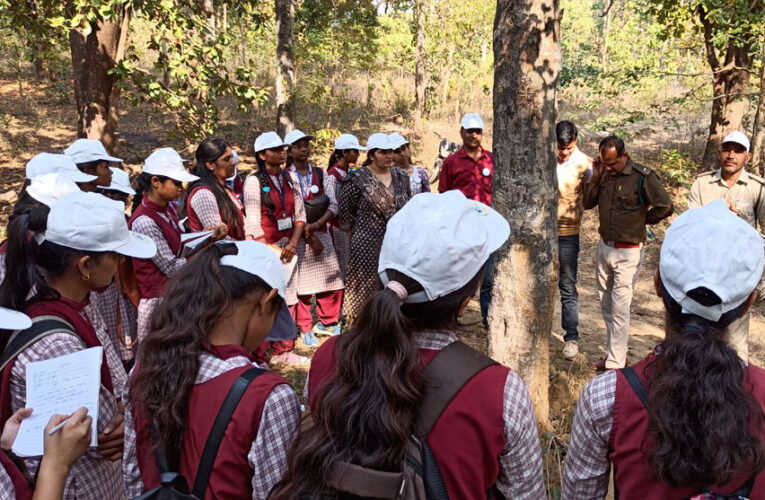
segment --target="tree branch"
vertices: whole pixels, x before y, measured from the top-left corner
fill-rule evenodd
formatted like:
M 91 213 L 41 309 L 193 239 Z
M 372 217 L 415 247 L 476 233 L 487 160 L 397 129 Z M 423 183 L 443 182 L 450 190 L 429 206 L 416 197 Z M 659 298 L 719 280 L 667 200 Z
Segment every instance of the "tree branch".
M 719 69 L 720 65 L 717 57 L 712 39 L 713 33 L 713 28 L 711 23 L 707 18 L 702 4 L 699 4 L 697 9 L 700 21 L 704 29 L 704 38 L 705 50 L 708 62 L 713 70 Z
M 599 16 L 602 17 L 606 17 L 609 13 L 613 5 L 615 0 L 609 0 L 609 3 L 605 9 Z

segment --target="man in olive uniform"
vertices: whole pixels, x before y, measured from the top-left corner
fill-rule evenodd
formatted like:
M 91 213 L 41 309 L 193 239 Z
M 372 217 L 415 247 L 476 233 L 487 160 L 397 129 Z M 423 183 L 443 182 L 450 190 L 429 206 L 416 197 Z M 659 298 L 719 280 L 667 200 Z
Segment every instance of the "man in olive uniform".
M 673 208 L 671 201 L 656 174 L 649 168 L 633 162 L 625 150 L 624 142 L 616 136 L 608 136 L 599 143 L 599 156 L 593 163 L 593 172 L 583 191 L 583 205 L 585 209 L 599 207 L 599 232 L 601 237 L 596 252 L 596 271 L 601 309 L 607 331 L 607 357 L 593 364 L 599 370 L 624 368 L 626 362 L 629 334 L 630 308 L 634 286 L 641 264 L 647 224 L 655 224 L 672 214 Z
M 744 166 L 751 160 L 750 143 L 745 134 L 735 130 L 725 137 L 718 150 L 720 168 L 700 175 L 694 182 L 691 188 L 688 201 L 689 208 L 696 208 L 718 199 L 726 200 L 731 210 L 757 230 L 758 224 L 762 230 L 765 223 L 765 180 L 744 170 Z M 737 319 L 728 326 L 726 333 L 728 341 L 744 361 L 748 361 L 749 312 Z

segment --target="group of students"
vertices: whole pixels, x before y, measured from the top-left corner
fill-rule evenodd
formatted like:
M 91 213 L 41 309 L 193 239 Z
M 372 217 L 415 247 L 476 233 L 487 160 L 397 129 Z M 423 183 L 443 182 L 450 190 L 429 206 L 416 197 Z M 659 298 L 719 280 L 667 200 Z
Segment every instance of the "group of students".
M 236 192 L 234 152 L 224 140 L 208 138 L 199 145 L 192 174 L 175 151 L 162 148 L 147 158 L 137 184 L 141 196 L 127 221 L 123 202 L 88 190 L 99 185 L 115 191 L 117 172 L 99 177 L 112 159 L 95 140 L 76 147 L 90 151 L 88 166 L 67 155 L 51 155 L 42 166 L 56 171 L 32 176 L 11 216 L 2 252 L 5 275 L 0 290 L 0 320 L 5 331 L 0 398 L 0 498 L 113 499 L 137 496 L 161 485 L 164 470 L 178 471 L 188 484 L 193 483 L 227 394 L 245 376 L 251 377 L 225 426 L 202 496 L 206 498 L 354 498 L 375 496 L 364 473 L 399 481 L 391 499 L 407 486 L 398 474 L 411 466 L 412 443 L 421 450 L 428 490 L 445 492 L 437 498 L 545 498 L 542 456 L 531 399 L 518 375 L 457 341 L 457 316 L 479 288 L 491 257 L 510 237 L 509 223 L 490 207 L 454 191 L 412 195 L 414 180 L 405 169 L 391 168 L 396 142 L 380 133 L 368 138 L 368 164 L 350 174 L 361 147 L 353 136 L 340 136 L 330 172 L 309 165 L 299 142 L 311 137 L 296 131 L 288 151 L 276 133 L 261 134 L 255 143 L 258 171 L 241 183 L 242 200 Z M 765 371 L 741 361 L 721 333 L 754 302 L 764 260 L 761 236 L 720 201 L 681 214 L 667 231 L 654 283 L 666 309 L 666 339 L 645 361 L 595 377 L 584 389 L 575 414 L 561 494 L 566 499 L 605 498 L 612 466 L 615 488 L 623 498 L 684 498 L 714 492 L 751 498 L 765 497 L 762 467 L 765 454 Z M 303 289 L 301 279 L 285 274 L 285 263 L 297 255 L 296 273 L 304 262 L 337 257 L 344 233 L 350 259 L 340 278 L 355 307 L 347 328 L 318 347 L 310 366 L 305 393 L 310 411 L 301 427 L 301 406 L 288 380 L 261 367 L 268 348 L 279 354 L 290 346 L 266 344 L 280 313 L 289 305 L 302 331 L 301 315 L 310 312 L 300 296 L 315 295 L 322 327 L 333 327 L 327 315 L 339 299 L 333 290 Z M 104 346 L 98 414 L 54 415 L 48 429 L 70 417 L 60 432 L 45 436 L 45 455 L 22 460 L 9 453 L 20 421 L 35 410 L 25 407 L 25 365 L 95 346 Z M 91 299 L 117 285 L 129 261 L 140 293 L 136 362 L 128 374 L 114 334 Z M 210 230 L 214 241 L 188 259 L 178 258 L 183 228 L 175 209 L 183 182 L 188 183 L 182 206 L 192 231 Z M 307 222 L 308 202 L 323 191 L 329 198 L 317 224 Z M 91 418 L 97 421 L 98 447 L 89 448 Z M 42 321 L 54 319 L 56 326 L 29 336 Z M 445 387 L 454 389 L 438 408 L 433 404 Z M 337 213 L 331 211 L 341 176 Z M 369 288 L 369 272 L 382 285 Z M 463 367 L 483 363 L 467 376 Z

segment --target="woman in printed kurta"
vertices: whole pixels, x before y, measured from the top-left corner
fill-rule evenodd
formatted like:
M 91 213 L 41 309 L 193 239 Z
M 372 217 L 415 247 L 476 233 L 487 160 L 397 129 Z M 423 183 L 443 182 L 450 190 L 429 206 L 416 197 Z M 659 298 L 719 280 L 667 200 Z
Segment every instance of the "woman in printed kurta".
M 339 201 L 339 216 L 341 229 L 350 232 L 349 263 L 346 278 L 346 287 L 344 309 L 347 322 L 353 320 L 369 296 L 382 288 L 377 271 L 379 254 L 387 222 L 409 199 L 411 195 L 409 179 L 404 170 L 392 166 L 392 152 L 386 134 L 373 134 L 370 138 L 368 156 L 364 167 L 345 177 L 342 182 L 341 193 Z
M 335 198 L 339 200 L 341 184 L 342 179 L 349 173 L 351 166 L 356 164 L 362 147 L 358 143 L 358 138 L 349 134 L 342 134 L 335 142 L 335 149 L 330 157 L 327 180 L 327 191 L 335 193 Z M 350 239 L 347 233 L 340 228 L 339 220 L 335 215 L 330 221 L 332 239 L 341 273 L 344 279 L 347 272 Z
M 406 171 L 410 179 L 410 187 L 412 196 L 419 193 L 426 192 L 430 192 L 430 183 L 428 175 L 425 169 L 412 163 L 411 156 L 410 143 L 406 138 L 399 134 L 394 132 L 389 137 L 393 151 L 393 165 Z

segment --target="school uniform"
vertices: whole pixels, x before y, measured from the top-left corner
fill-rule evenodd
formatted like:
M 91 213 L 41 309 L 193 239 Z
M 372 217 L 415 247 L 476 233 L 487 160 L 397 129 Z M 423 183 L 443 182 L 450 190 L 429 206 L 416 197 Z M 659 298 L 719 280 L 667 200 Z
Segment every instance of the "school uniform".
M 26 363 L 50 359 L 77 352 L 89 347 L 103 346 L 104 358 L 101 369 L 101 387 L 99 395 L 99 413 L 97 417 L 97 429 L 100 434 L 119 410 L 120 392 L 127 378 L 120 357 L 111 340 L 97 311 L 93 308 L 87 308 L 85 303 L 77 303 L 65 298 L 42 301 L 28 307 L 25 313 L 33 318 L 44 315 L 60 316 L 74 326 L 80 338 L 64 332 L 50 334 L 27 347 L 15 359 L 10 361 L 2 373 L 2 396 L 0 400 L 0 423 L 4 423 L 16 411 L 26 406 Z M 120 461 L 111 461 L 101 456 L 95 448 L 90 448 L 73 466 L 66 480 L 63 499 L 96 500 L 122 498 L 124 489 Z M 40 457 L 25 459 L 25 464 L 31 474 L 35 474 L 40 463 Z
M 611 467 L 615 469 L 614 486 L 621 498 L 686 498 L 702 493 L 688 488 L 674 488 L 667 484 L 653 479 L 649 470 L 644 439 L 648 432 L 648 412 L 620 370 L 612 370 L 593 379 L 585 386 L 580 397 L 573 422 L 563 481 L 562 499 L 604 498 L 608 491 Z M 765 370 L 748 364 L 742 383 L 743 388 L 757 400 L 761 408 L 765 409 Z M 650 382 L 646 376 L 646 370 L 656 359 L 656 355 L 652 354 L 632 367 L 650 393 Z M 717 493 L 728 494 L 738 490 L 749 478 L 748 474 L 725 485 L 710 487 Z M 754 484 L 753 492 L 765 492 L 765 473 L 760 472 Z
M 319 320 L 326 325 L 337 322 L 340 316 L 344 285 L 332 240 L 326 227 L 312 234 L 323 244 L 323 251 L 318 255 L 313 252 L 305 237 L 301 237 L 297 247 L 298 263 L 295 271 L 298 301 L 295 322 L 302 332 L 307 332 L 312 329 L 311 297 L 316 295 L 316 307 Z M 307 175 L 304 179 L 293 165 L 288 170 L 293 177 L 297 178 L 300 195 L 304 201 L 326 194 L 330 201 L 328 209 L 334 217 L 338 213 L 338 207 L 334 191 L 329 188 L 328 180 L 330 176 L 324 175 L 321 183 L 317 167 L 310 166 Z
M 284 247 L 292 236 L 296 222 L 306 223 L 306 219 L 303 201 L 298 189 L 299 181 L 295 175 L 287 173 L 292 185 L 285 180 L 283 173 L 278 176 L 267 175 L 268 186 L 261 186 L 260 180 L 257 175 L 251 175 L 245 180 L 244 191 L 244 197 L 247 216 L 245 224 L 245 232 L 247 236 L 256 239 L 264 239 L 268 244 Z M 255 355 L 261 363 L 268 360 L 267 352 L 270 347 L 274 356 L 294 350 L 294 340 L 286 341 L 264 341 L 256 351 Z M 285 301 L 294 319 L 296 317 L 298 300 L 297 282 L 298 283 L 296 270 L 289 279 L 285 295 Z M 268 195 L 275 206 L 273 216 L 269 214 L 266 206 L 260 202 L 263 195 Z M 278 219 L 291 219 L 291 227 L 280 230 Z
M 348 234 L 340 228 L 339 219 L 335 216 L 330 219 L 330 229 L 335 250 L 342 277 L 345 279 L 348 264 L 349 256 L 350 239 Z M 341 181 L 348 173 L 340 164 L 336 164 L 327 171 L 326 180 L 326 193 L 335 193 L 335 199 L 339 200 Z
M 120 285 L 116 281 L 101 291 L 92 291 L 90 297 L 92 306 L 98 310 L 105 323 L 106 330 L 109 332 L 112 342 L 119 353 L 122 360 L 126 362 L 132 361 L 135 355 L 135 343 L 137 336 L 137 309 L 130 300 L 123 292 Z
M 149 331 L 149 320 L 154 309 L 162 299 L 168 279 L 186 263 L 186 259 L 177 257 L 181 244 L 180 238 L 183 231 L 180 225 L 176 212 L 171 206 L 161 207 L 145 197 L 132 215 L 128 223 L 131 230 L 148 236 L 156 243 L 157 249 L 156 255 L 150 259 L 141 259 L 133 258 L 133 268 L 141 296 L 138 308 L 137 333 L 139 341 L 145 338 Z
M 297 431 L 300 417 L 300 406 L 297 396 L 287 380 L 273 372 L 268 372 L 255 379 L 246 390 L 229 423 L 218 451 L 205 495 L 207 499 L 251 498 L 264 499 L 275 483 L 283 476 L 287 466 L 287 452 Z M 193 483 L 204 446 L 216 415 L 235 380 L 253 365 L 253 359 L 242 346 L 227 345 L 223 346 L 209 346 L 199 357 L 200 366 L 189 399 L 188 423 L 182 437 L 184 445 L 180 460 L 180 473 L 185 476 L 189 485 Z M 152 440 L 146 415 L 127 404 L 125 419 L 125 447 L 123 465 L 127 497 L 132 497 L 159 485 L 159 475 L 152 449 Z
M 33 490 L 28 480 L 5 452 L 0 449 L 0 500 L 31 500 L 33 494 Z
M 539 499 L 545 496 L 541 453 L 532 404 L 525 386 L 515 373 L 500 365 L 493 365 L 481 371 L 465 385 L 443 412 L 428 435 L 427 442 L 432 449 L 451 498 L 483 500 L 487 498 L 487 492 L 494 487 L 506 498 L 523 499 Z M 337 365 L 336 354 L 336 338 L 331 338 L 317 350 L 312 360 L 308 382 L 308 398 L 312 413 L 318 411 L 323 386 L 333 375 Z M 418 332 L 415 337 L 421 358 L 420 369 L 424 368 L 440 350 L 457 340 L 453 332 Z
M 235 193 L 225 186 L 223 188 L 238 210 L 236 215 L 239 219 L 239 230 L 237 230 L 233 220 L 223 220 L 223 215 L 211 188 L 203 184 L 198 184 L 192 188 L 188 195 L 186 204 L 189 227 L 195 232 L 204 230 L 204 228 L 212 228 L 217 226 L 222 223 L 226 224 L 228 228 L 228 234 L 227 239 L 237 240 L 240 241 L 245 239 L 243 205 Z

